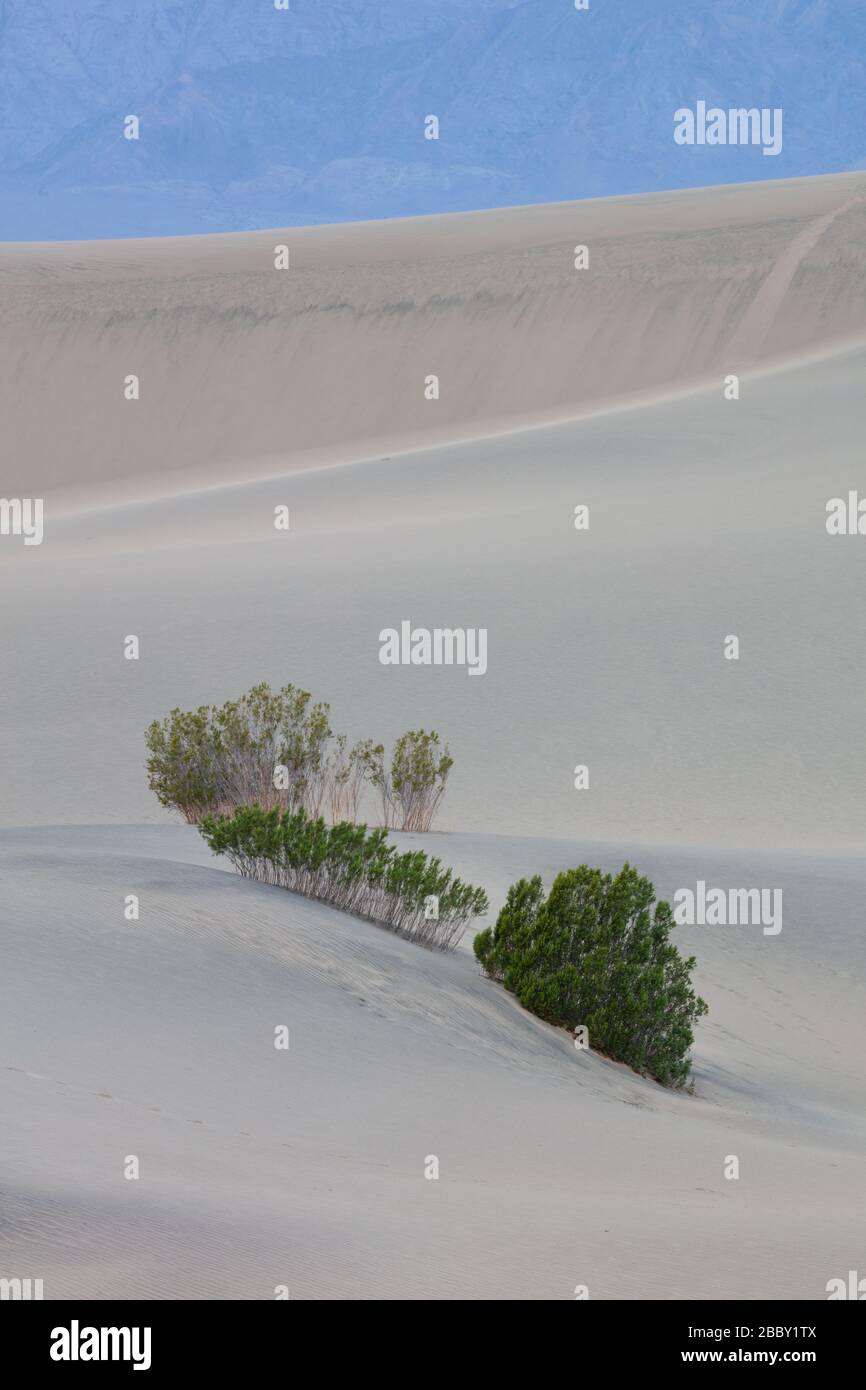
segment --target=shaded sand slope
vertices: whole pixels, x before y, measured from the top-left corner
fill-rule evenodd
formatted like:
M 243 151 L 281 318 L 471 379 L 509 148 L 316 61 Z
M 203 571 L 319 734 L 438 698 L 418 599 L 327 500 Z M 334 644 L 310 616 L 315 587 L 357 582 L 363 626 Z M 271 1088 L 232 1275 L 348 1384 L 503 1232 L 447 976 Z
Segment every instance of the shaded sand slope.
M 575 1284 L 588 1283 L 592 1297 L 825 1297 L 826 1280 L 857 1265 L 864 1234 L 859 1200 L 864 1085 L 853 1042 L 863 1005 L 862 863 L 802 863 L 784 871 L 791 912 L 781 936 L 770 940 L 743 929 L 696 933 L 700 983 L 712 1006 L 697 1043 L 697 1096 L 674 1096 L 601 1058 L 576 1053 L 568 1039 L 531 1018 L 476 972 L 466 953 L 441 958 L 324 907 L 205 867 L 196 834 L 184 828 L 66 828 L 2 832 L 4 966 L 0 1018 L 2 1103 L 7 1122 L 3 1162 L 4 1268 L 44 1278 L 46 1297 L 272 1298 L 275 1285 L 288 1284 L 293 1298 L 571 1298 Z M 431 842 L 498 894 L 524 863 L 551 872 L 596 847 L 448 835 Z M 695 863 L 659 850 L 639 861 L 664 884 Z M 755 861 L 714 860 L 710 867 L 743 883 Z M 130 891 L 141 896 L 141 921 L 124 923 L 121 900 Z M 741 1158 L 741 1181 L 725 1182 L 722 1163 L 732 1152 Z M 121 1167 L 129 1153 L 140 1159 L 141 1181 L 124 1181 Z M 291 1027 L 290 1052 L 273 1050 L 273 1027 Z M 441 1161 L 439 1182 L 423 1179 L 425 1157 Z
M 863 485 L 866 358 L 866 174 L 791 183 L 291 233 L 292 271 L 272 270 L 274 234 L 80 247 L 3 247 L 0 404 L 11 438 L 3 494 L 48 495 L 44 544 L 0 543 L 0 722 L 7 731 L 0 795 L 0 1011 L 4 1275 L 45 1278 L 47 1296 L 268 1297 L 283 1283 L 298 1297 L 568 1297 L 584 1282 L 594 1297 L 824 1297 L 827 1280 L 862 1266 L 865 748 L 862 733 L 866 616 L 863 538 L 826 535 L 825 502 Z M 229 699 L 261 680 L 298 683 L 331 703 L 335 729 L 390 741 L 406 728 L 439 728 L 456 757 L 437 832 L 423 843 L 499 903 L 519 874 L 631 858 L 665 895 L 695 883 L 783 889 L 783 933 L 726 927 L 682 933 L 712 1013 L 698 1033 L 696 1096 L 672 1096 L 550 1031 L 480 976 L 466 950 L 443 960 L 346 916 L 220 872 L 190 829 L 171 824 L 145 786 L 143 728 L 171 708 Z M 380 664 L 379 631 L 402 623 L 488 630 L 488 671 Z M 123 403 L 122 377 L 140 374 L 142 400 Z M 723 399 L 724 370 L 742 374 L 740 400 Z M 442 400 L 423 402 L 424 376 L 441 377 Z M 123 921 L 126 894 L 141 896 L 141 921 Z M 590 245 L 591 270 L 571 268 L 576 243 Z M 279 1023 L 292 1029 L 288 1055 L 271 1046 Z M 127 1154 L 141 1159 L 141 1182 L 122 1179 Z M 740 662 L 722 660 L 726 635 L 739 635 Z M 573 790 L 574 765 L 590 767 L 590 790 Z M 574 506 L 590 507 L 590 530 L 574 531 Z M 291 508 L 291 530 L 274 530 L 276 505 Z M 729 1154 L 742 1161 L 738 1184 L 722 1178 Z M 127 634 L 139 636 L 140 660 L 122 659 Z M 443 1165 L 438 1183 L 422 1177 L 430 1153 Z
M 407 728 L 438 728 L 456 759 L 438 824 L 444 828 L 617 840 L 861 852 L 866 839 L 866 745 L 862 737 L 862 693 L 866 685 L 866 539 L 826 535 L 825 501 L 863 483 L 866 351 L 856 351 L 744 382 L 739 402 L 724 401 L 721 389 L 569 424 L 231 488 L 47 520 L 44 544 L 27 548 L 15 537 L 0 543 L 0 643 L 5 656 L 0 718 L 9 730 L 0 794 L 0 824 L 164 819 L 145 782 L 143 731 L 169 709 L 228 700 L 259 681 L 295 682 L 331 703 L 334 728 L 390 741 Z M 486 627 L 489 670 L 478 679 L 455 667 L 389 667 L 379 663 L 379 632 L 404 620 L 421 627 Z M 273 507 L 291 508 L 292 530 L 274 531 Z M 140 636 L 141 660 L 123 660 L 123 637 Z M 573 508 L 590 506 L 590 531 L 574 531 Z M 722 659 L 727 634 L 740 636 L 740 661 Z M 573 790 L 575 765 L 590 768 L 590 790 Z
M 500 431 L 531 422 L 566 417 L 644 393 L 668 392 L 797 353 L 815 353 L 866 333 L 866 174 L 848 175 L 354 225 L 147 241 L 0 247 L 0 412 L 14 445 L 5 464 L 3 487 L 11 495 L 48 495 L 58 503 L 102 497 L 105 484 L 123 479 L 131 496 L 151 495 L 182 485 L 260 477 L 308 465 Z M 274 270 L 274 246 L 289 245 L 291 270 Z M 140 377 L 141 400 L 123 400 L 126 375 Z M 441 398 L 427 402 L 423 386 L 430 373 L 440 378 Z M 574 269 L 575 246 L 589 247 L 589 269 Z

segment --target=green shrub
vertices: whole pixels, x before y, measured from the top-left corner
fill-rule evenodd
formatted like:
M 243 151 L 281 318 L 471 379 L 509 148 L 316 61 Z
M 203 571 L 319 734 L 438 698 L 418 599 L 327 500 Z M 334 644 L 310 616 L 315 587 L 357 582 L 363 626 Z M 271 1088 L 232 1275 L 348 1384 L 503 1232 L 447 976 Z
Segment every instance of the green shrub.
M 189 823 L 251 803 L 288 810 L 302 808 L 315 819 L 325 809 L 334 825 L 344 819 L 357 820 L 364 783 L 371 785 L 382 803 L 384 825 L 406 830 L 428 830 L 443 795 L 452 760 L 446 746 L 441 752 L 437 732 L 409 731 L 396 741 L 390 769 L 386 769 L 384 746 L 366 738 L 349 749 L 344 735 L 334 735 L 327 703 L 311 704 L 311 694 L 290 684 L 275 692 L 264 682 L 237 699 L 220 706 L 202 706 L 191 712 L 174 709 L 163 721 L 153 721 L 146 732 L 148 784 L 163 805 L 178 809 Z
M 408 731 L 397 738 L 389 768 L 386 763 L 384 746 L 371 743 L 359 745 L 367 779 L 379 794 L 384 825 L 406 832 L 423 832 L 429 830 L 434 816 L 444 794 L 448 774 L 453 764 L 447 744 L 441 751 L 438 732 L 421 730 Z
M 218 779 L 215 742 L 210 727 L 210 710 L 201 706 L 196 712 L 185 712 L 175 708 L 163 722 L 153 721 L 146 733 L 148 783 L 162 805 L 179 809 L 188 822 L 195 822 L 216 805 L 218 793 Z
M 655 901 L 653 885 L 627 863 L 616 878 L 584 865 L 558 875 L 546 900 L 539 876 L 512 885 L 495 927 L 478 933 L 473 949 L 485 972 L 513 992 L 525 1007 L 545 1020 L 572 1029 L 584 1024 L 588 1031 L 590 1046 L 667 1085 L 682 1086 L 689 1079 L 693 1024 L 708 1008 L 690 987 L 695 958 L 684 959 L 668 939 L 674 923 L 668 903 Z
M 456 947 L 469 919 L 488 910 L 488 900 L 483 890 L 462 883 L 436 858 L 429 858 L 420 850 L 400 854 L 387 840 L 387 830 L 342 822 L 329 828 L 322 818 L 310 818 L 301 807 L 292 811 L 249 805 L 236 809 L 232 815 L 205 816 L 198 829 L 215 854 L 225 854 L 242 875 L 315 898 L 383 925 L 410 939 L 445 951 Z
M 395 744 L 391 764 L 391 787 L 393 800 L 398 812 L 399 829 L 406 831 L 428 831 L 444 793 L 447 777 L 453 763 L 447 745 L 440 753 L 438 732 L 434 731 L 409 731 L 398 738 Z
M 293 806 L 321 799 L 322 742 L 330 736 L 325 705 L 309 707 L 310 695 L 289 684 L 276 693 L 264 682 L 239 698 L 220 707 L 200 707 L 194 714 L 175 709 L 162 722 L 154 721 L 146 732 L 149 785 L 163 805 L 177 807 L 188 821 L 199 821 L 204 814 L 257 800 L 265 805 Z M 276 767 L 285 767 L 284 787 L 275 786 Z

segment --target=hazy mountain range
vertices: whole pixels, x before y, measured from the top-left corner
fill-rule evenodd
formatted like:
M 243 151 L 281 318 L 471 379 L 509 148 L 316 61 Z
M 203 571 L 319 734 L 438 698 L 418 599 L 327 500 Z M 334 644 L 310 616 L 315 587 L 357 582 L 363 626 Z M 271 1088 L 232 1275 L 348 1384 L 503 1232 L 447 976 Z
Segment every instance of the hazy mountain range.
M 0 238 L 39 239 L 190 232 L 414 214 L 839 171 L 866 164 L 866 8 L 860 0 L 592 0 L 584 13 L 571 0 L 292 0 L 289 12 L 276 11 L 272 0 L 135 0 L 54 0 L 50 7 L 27 0 L 0 0 Z M 756 147 L 682 147 L 673 141 L 673 112 L 700 99 L 719 106 L 780 107 L 784 110 L 784 149 L 771 159 Z M 133 113 L 141 121 L 138 141 L 123 138 L 123 119 Z M 424 139 L 424 121 L 431 114 L 440 120 L 440 139 Z

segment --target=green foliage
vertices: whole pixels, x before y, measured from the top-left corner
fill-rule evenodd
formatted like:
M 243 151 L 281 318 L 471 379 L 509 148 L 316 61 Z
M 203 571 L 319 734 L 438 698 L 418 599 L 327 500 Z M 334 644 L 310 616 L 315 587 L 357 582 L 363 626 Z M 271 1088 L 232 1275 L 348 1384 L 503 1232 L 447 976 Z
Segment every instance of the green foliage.
M 149 785 L 163 805 L 178 807 L 189 821 L 198 821 L 203 814 L 256 799 L 266 804 L 298 805 L 320 794 L 317 783 L 321 767 L 321 746 L 327 727 L 327 706 L 309 706 L 311 696 L 289 684 L 276 693 L 264 682 L 241 697 L 220 707 L 200 707 L 194 714 L 175 709 L 162 722 L 154 721 L 146 733 Z M 281 794 L 274 785 L 275 767 L 286 766 L 288 784 Z
M 153 721 L 146 733 L 148 784 L 164 806 L 178 808 L 189 822 L 199 822 L 203 816 L 254 803 L 286 810 L 302 808 L 315 819 L 324 809 L 334 824 L 343 819 L 357 821 L 364 784 L 370 784 L 382 804 L 383 824 L 406 830 L 428 830 L 441 800 L 452 761 L 447 747 L 440 751 L 437 732 L 409 731 L 397 740 L 389 770 L 386 766 L 384 746 L 366 738 L 349 749 L 344 735 L 333 734 L 328 704 L 311 704 L 311 694 L 290 684 L 275 692 L 264 682 L 237 699 L 220 706 L 202 706 L 191 712 L 174 709 L 163 721 Z
M 616 878 L 584 865 L 558 875 L 545 901 L 541 879 L 521 880 L 511 887 L 494 929 L 479 932 L 474 944 L 475 954 L 488 975 L 502 982 L 528 1010 L 553 1023 L 571 1029 L 584 1024 L 592 1047 L 667 1085 L 682 1086 L 688 1081 L 694 1022 L 708 1011 L 705 1002 L 694 993 L 690 982 L 695 958 L 683 959 L 669 937 L 674 924 L 669 904 L 656 901 L 652 883 L 627 864 Z
M 406 732 L 397 739 L 392 756 L 390 780 L 392 798 L 398 813 L 399 829 L 407 831 L 424 831 L 428 830 L 445 790 L 446 780 L 453 762 L 447 747 L 440 751 L 438 732 L 421 730 Z
M 198 826 L 201 834 L 215 854 L 225 854 L 241 874 L 321 900 L 379 923 L 408 938 L 445 951 L 456 947 L 469 919 L 488 910 L 488 900 L 483 890 L 464 884 L 436 859 L 418 850 L 400 854 L 387 840 L 387 830 L 342 822 L 329 827 L 321 817 L 312 818 L 301 808 L 291 811 L 248 805 L 236 809 L 232 815 L 206 816 Z
M 196 821 L 217 803 L 217 776 L 215 742 L 210 729 L 210 709 L 201 706 L 196 712 L 185 712 L 175 708 L 163 722 L 153 721 L 146 733 L 146 744 L 149 754 L 147 765 L 149 785 L 162 805 L 180 809 L 188 821 Z
M 358 748 L 366 779 L 377 792 L 381 803 L 383 824 L 402 831 L 427 831 L 444 794 L 448 774 L 453 763 L 448 747 L 441 749 L 438 732 L 422 730 L 407 731 L 396 740 L 389 768 L 386 762 L 384 746 L 368 740 Z

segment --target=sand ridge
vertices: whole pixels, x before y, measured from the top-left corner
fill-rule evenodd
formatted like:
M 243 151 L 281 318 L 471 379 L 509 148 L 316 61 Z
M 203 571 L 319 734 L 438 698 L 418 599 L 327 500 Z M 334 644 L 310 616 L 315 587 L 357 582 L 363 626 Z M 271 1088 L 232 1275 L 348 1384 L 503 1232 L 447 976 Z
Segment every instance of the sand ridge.
M 804 354 L 822 352 L 866 335 L 866 174 L 848 175 L 329 227 L 93 244 L 6 245 L 0 249 L 4 313 L 0 329 L 0 407 L 14 443 L 5 471 L 6 494 L 46 495 L 66 505 L 83 490 L 88 504 L 258 477 L 476 437 L 562 419 Z M 289 247 L 290 269 L 274 270 L 275 246 Z M 127 376 L 139 377 L 140 400 L 124 399 Z M 425 399 L 425 381 L 439 377 L 439 400 Z M 588 249 L 588 268 L 574 269 L 578 246 Z
M 594 1298 L 820 1298 L 862 1258 L 864 781 L 862 537 L 827 535 L 826 503 L 863 479 L 866 174 L 376 224 L 135 243 L 0 248 L 0 404 L 13 438 L 2 491 L 46 498 L 43 544 L 0 543 L 0 721 L 8 732 L 0 789 L 1 1093 L 10 1122 L 3 1176 L 6 1252 L 21 1274 L 45 1278 L 46 1297 L 264 1298 L 285 1284 L 294 1298 L 568 1298 L 585 1282 Z M 783 895 L 785 925 L 676 928 L 711 1010 L 695 1038 L 695 1095 L 674 1095 L 571 1043 L 478 973 L 468 946 L 446 959 L 331 909 L 229 874 L 147 789 L 143 729 L 172 708 L 228 701 L 261 680 L 297 683 L 330 703 L 334 728 L 390 742 L 407 728 L 438 728 L 456 759 L 434 834 L 411 838 L 500 903 L 516 878 L 591 863 L 613 871 L 629 858 L 666 898 L 700 883 Z M 380 632 L 404 623 L 486 632 L 486 672 L 380 664 Z M 292 241 L 293 270 L 273 271 L 273 243 Z M 122 400 L 128 372 L 140 374 L 141 400 Z M 122 1177 L 127 1154 L 141 1156 L 141 1182 Z M 576 244 L 589 245 L 591 271 L 572 268 Z M 274 1051 L 274 1026 L 290 1027 L 290 1052 Z M 736 403 L 721 388 L 727 371 L 742 375 Z M 423 400 L 428 373 L 440 375 L 440 401 Z M 743 1181 L 724 1180 L 728 1155 L 741 1158 Z M 427 1155 L 441 1158 L 441 1181 L 424 1180 Z M 590 790 L 575 791 L 575 764 L 591 769 Z M 723 660 L 728 633 L 741 641 L 740 661 Z M 591 528 L 575 531 L 575 505 L 589 508 Z M 129 893 L 140 896 L 140 920 L 122 914 Z M 140 639 L 139 660 L 123 658 L 128 633 Z M 290 508 L 290 530 L 274 529 L 276 507 Z

